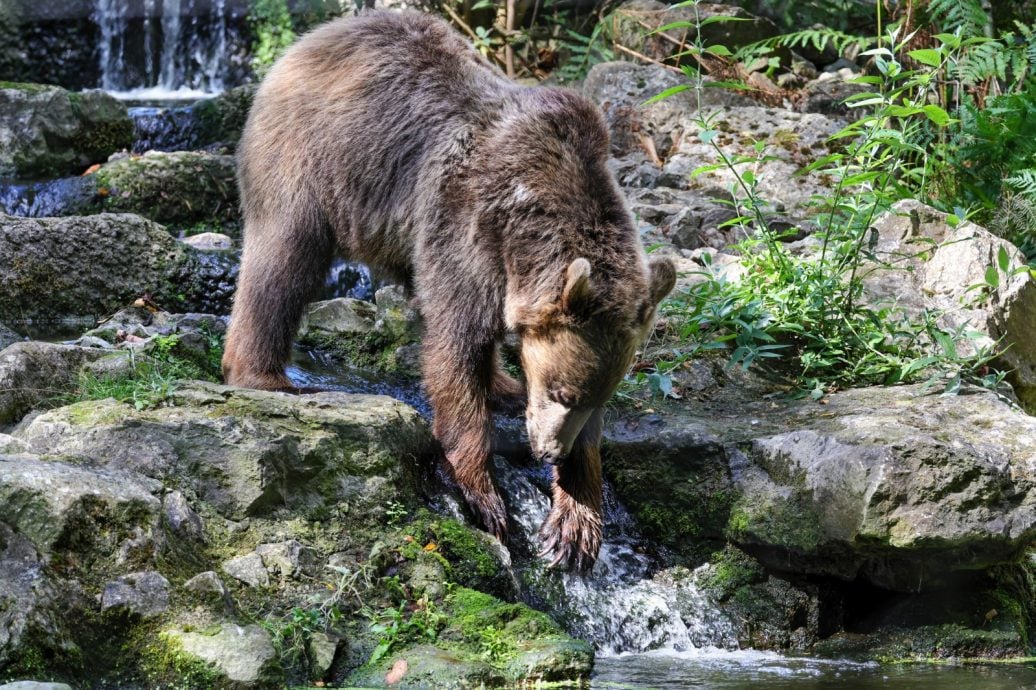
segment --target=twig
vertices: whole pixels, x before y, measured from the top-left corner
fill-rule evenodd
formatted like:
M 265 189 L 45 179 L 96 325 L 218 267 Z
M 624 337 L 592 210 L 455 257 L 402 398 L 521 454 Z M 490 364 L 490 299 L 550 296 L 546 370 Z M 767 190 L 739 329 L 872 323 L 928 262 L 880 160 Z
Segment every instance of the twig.
M 681 70 L 649 57 L 643 54 L 626 47 L 616 42 L 613 47 L 621 51 L 646 62 L 654 64 L 662 67 L 677 74 L 684 75 Z
M 504 38 L 505 60 L 505 65 L 506 73 L 509 78 L 514 78 L 514 53 L 511 41 L 514 29 L 515 15 L 515 0 L 506 0 L 505 19 L 505 34 Z

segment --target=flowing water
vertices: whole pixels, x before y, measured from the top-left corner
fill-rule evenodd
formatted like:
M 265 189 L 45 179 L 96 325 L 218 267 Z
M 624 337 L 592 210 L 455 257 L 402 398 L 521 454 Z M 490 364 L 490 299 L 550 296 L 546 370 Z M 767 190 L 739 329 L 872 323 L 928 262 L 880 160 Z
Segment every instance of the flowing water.
M 93 18 L 100 30 L 100 49 L 101 87 L 119 98 L 138 100 L 195 99 L 224 90 L 233 52 L 229 48 L 235 13 L 230 11 L 225 0 L 95 0 Z
M 738 648 L 732 623 L 693 583 L 693 576 L 676 580 L 658 576 L 663 565 L 650 557 L 630 515 L 605 486 L 606 526 L 600 558 L 591 576 L 583 577 L 546 571 L 535 555 L 538 548 L 537 530 L 550 509 L 550 472 L 529 459 L 521 418 L 502 418 L 497 423 L 495 474 L 513 521 L 510 547 L 512 573 L 526 602 L 549 611 L 574 635 L 592 642 L 599 653 L 592 685 L 593 689 L 666 690 L 702 688 L 712 690 L 784 689 L 993 690 L 1036 690 L 1036 665 L 959 665 L 938 664 L 881 665 L 842 659 L 798 658 Z M 350 392 L 387 394 L 409 403 L 427 418 L 432 413 L 420 385 L 412 380 L 387 378 L 298 351 L 288 374 L 297 385 Z M 446 497 L 436 508 L 464 520 L 460 505 Z

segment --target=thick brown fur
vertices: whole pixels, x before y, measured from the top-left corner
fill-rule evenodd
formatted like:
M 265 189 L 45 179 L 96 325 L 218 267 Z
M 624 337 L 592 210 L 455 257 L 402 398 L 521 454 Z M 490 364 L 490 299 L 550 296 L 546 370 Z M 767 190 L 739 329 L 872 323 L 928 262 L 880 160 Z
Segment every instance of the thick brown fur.
M 390 273 L 414 287 L 424 322 L 423 379 L 434 410 L 434 432 L 469 503 L 489 531 L 504 537 L 507 516 L 488 469 L 492 437 L 491 396 L 514 398 L 523 389 L 499 370 L 497 346 L 508 327 L 521 333 L 523 364 L 529 389 L 529 439 L 539 454 L 558 463 L 554 507 L 542 531 L 546 547 L 560 565 L 585 569 L 593 565 L 601 540 L 600 409 L 625 372 L 637 344 L 653 321 L 654 307 L 672 286 L 675 274 L 669 262 L 648 263 L 618 188 L 606 165 L 609 146 L 606 126 L 598 109 L 579 94 L 561 89 L 521 87 L 508 80 L 441 20 L 418 13 L 374 12 L 324 25 L 300 40 L 272 69 L 258 92 L 239 147 L 239 176 L 245 223 L 244 255 L 223 364 L 228 384 L 273 389 L 290 386 L 283 369 L 305 303 L 322 280 L 336 251 Z M 564 414 L 578 407 L 580 417 L 564 428 L 576 440 L 556 453 L 538 423 L 552 408 Z

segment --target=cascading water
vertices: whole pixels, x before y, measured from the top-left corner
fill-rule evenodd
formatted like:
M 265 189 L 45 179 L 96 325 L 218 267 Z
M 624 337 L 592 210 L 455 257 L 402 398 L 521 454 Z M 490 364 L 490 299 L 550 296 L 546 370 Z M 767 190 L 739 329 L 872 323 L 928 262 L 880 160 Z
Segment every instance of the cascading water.
M 225 0 L 100 0 L 95 0 L 93 17 L 100 29 L 100 48 L 101 88 L 129 98 L 194 98 L 224 91 L 230 58 L 229 53 L 230 11 Z
M 548 605 L 573 635 L 593 642 L 598 651 L 604 655 L 664 649 L 682 652 L 738 648 L 733 625 L 718 608 L 699 591 L 690 577 L 680 582 L 655 580 L 652 576 L 659 565 L 638 550 L 639 540 L 633 529 L 633 519 L 606 489 L 605 536 L 599 559 L 591 575 L 581 576 L 545 571 L 539 559 L 519 566 L 525 568 L 520 579 L 526 584 L 528 597 Z M 521 468 L 498 459 L 494 467 L 503 496 L 507 496 L 509 511 L 519 525 L 518 533 L 511 536 L 524 552 L 535 553 L 539 547 L 538 529 L 550 509 L 546 472 Z

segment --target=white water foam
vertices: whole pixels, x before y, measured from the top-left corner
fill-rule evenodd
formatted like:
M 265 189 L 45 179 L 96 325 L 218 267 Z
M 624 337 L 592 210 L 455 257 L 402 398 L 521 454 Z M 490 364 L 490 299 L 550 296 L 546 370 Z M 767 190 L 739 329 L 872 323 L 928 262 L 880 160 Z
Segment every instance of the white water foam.
M 174 89 L 169 89 L 164 86 L 151 86 L 119 91 L 109 91 L 110 95 L 120 100 L 137 101 L 194 101 L 215 96 L 219 93 L 181 87 Z

